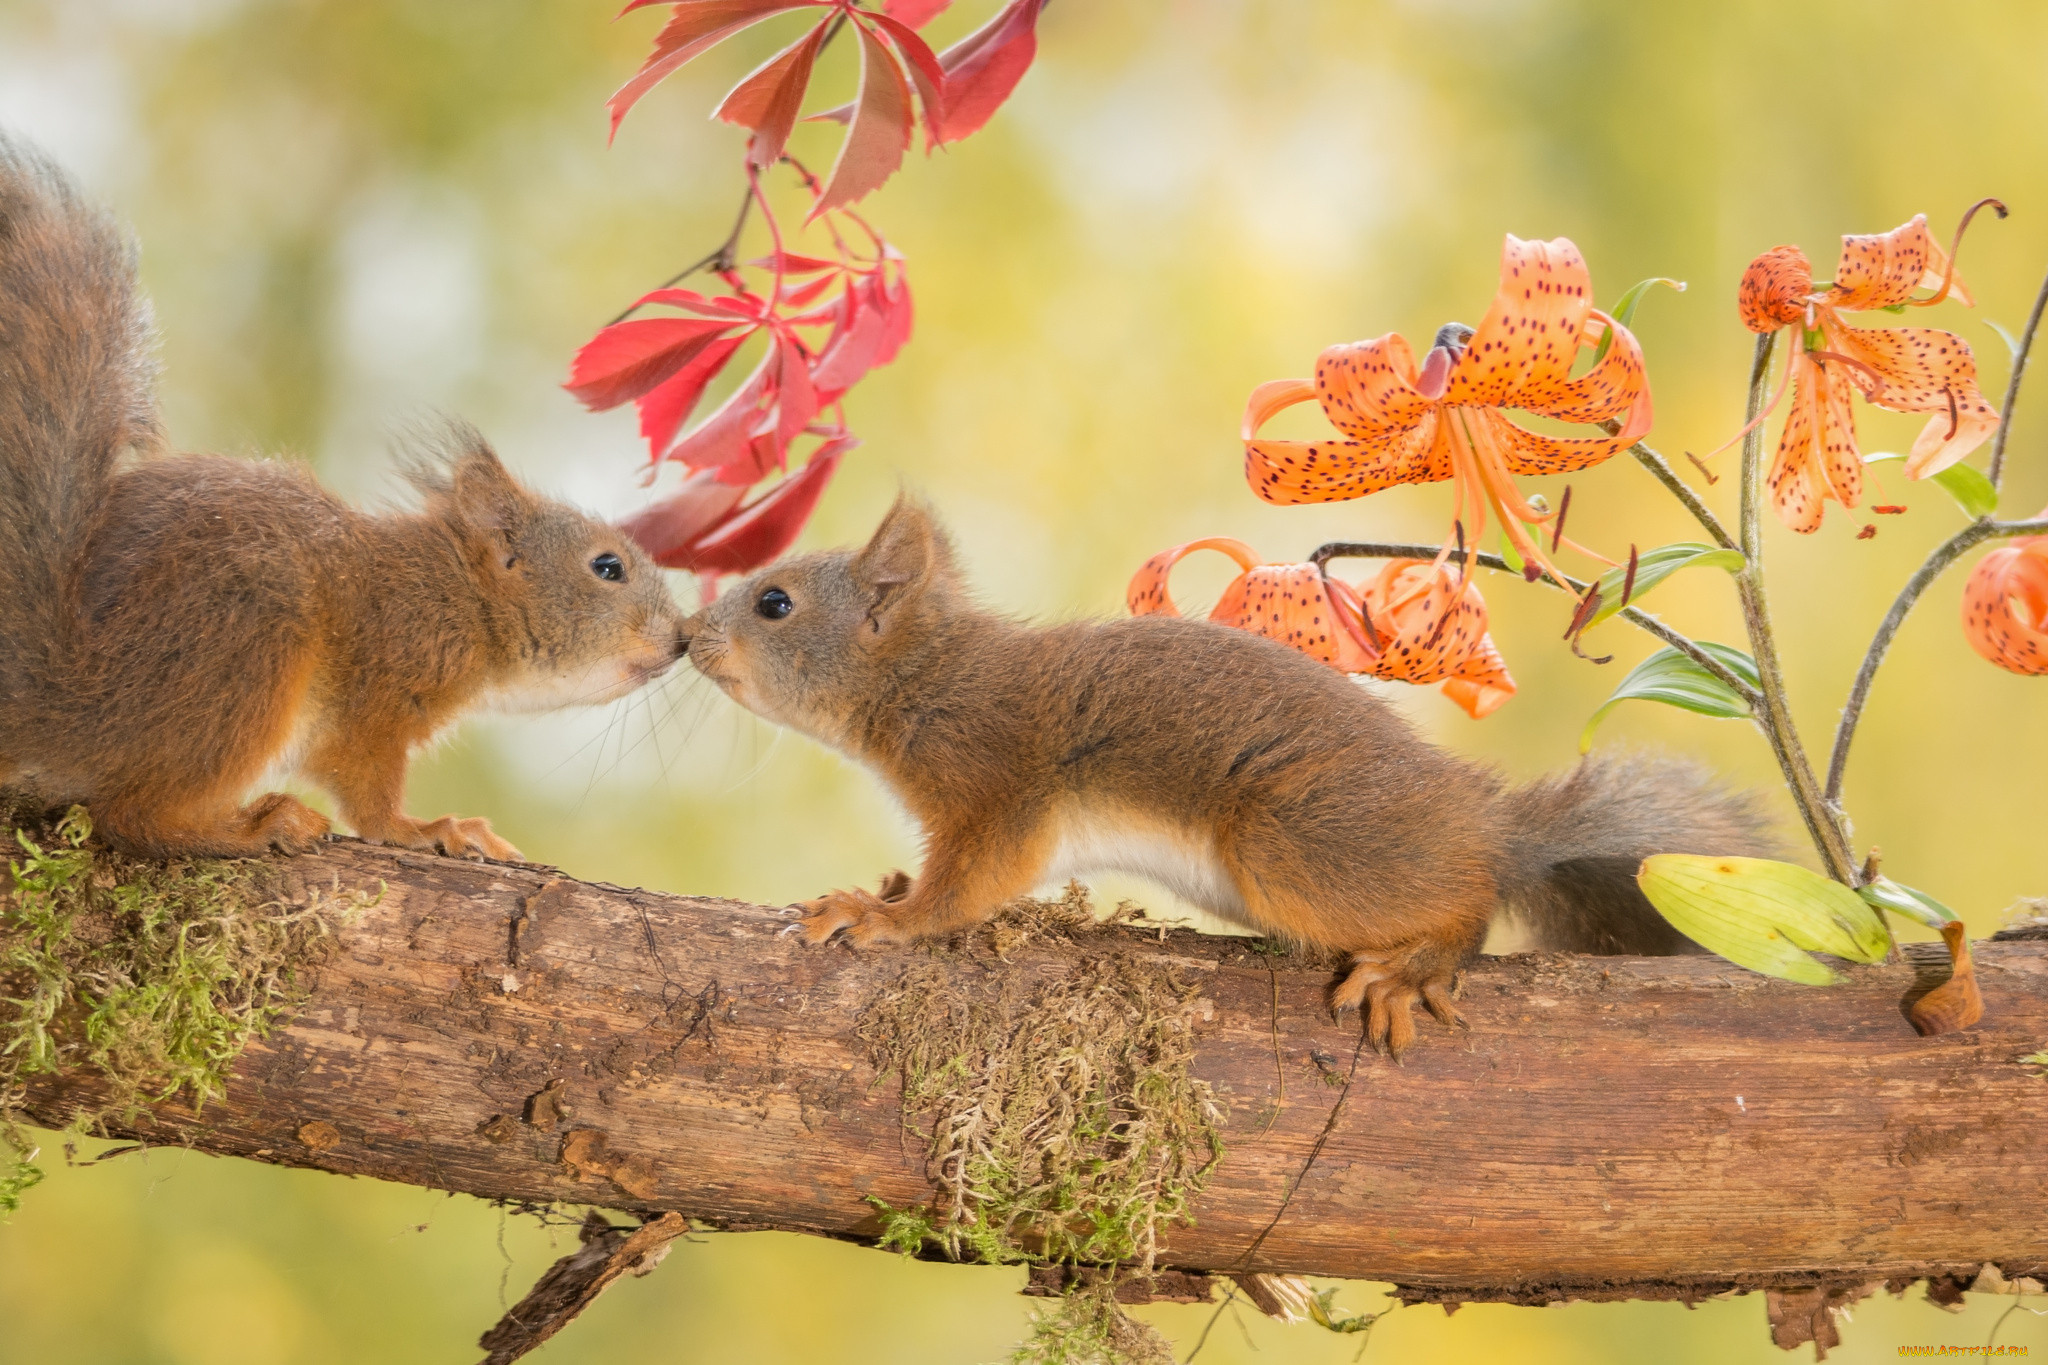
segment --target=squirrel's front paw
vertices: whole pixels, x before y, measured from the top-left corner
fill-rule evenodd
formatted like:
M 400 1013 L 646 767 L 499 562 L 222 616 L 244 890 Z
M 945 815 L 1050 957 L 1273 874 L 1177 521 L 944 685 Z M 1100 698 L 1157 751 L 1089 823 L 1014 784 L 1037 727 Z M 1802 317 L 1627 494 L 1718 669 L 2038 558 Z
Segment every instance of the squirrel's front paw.
M 810 945 L 821 945 L 841 935 L 855 948 L 902 941 L 884 900 L 864 889 L 834 890 L 824 896 L 794 907 L 801 912 L 801 919 L 792 928 Z
M 402 820 L 373 841 L 424 850 L 437 849 L 449 856 L 513 862 L 525 861 L 518 849 L 494 833 L 487 819 L 479 817 L 465 818 L 449 815 L 430 821 Z

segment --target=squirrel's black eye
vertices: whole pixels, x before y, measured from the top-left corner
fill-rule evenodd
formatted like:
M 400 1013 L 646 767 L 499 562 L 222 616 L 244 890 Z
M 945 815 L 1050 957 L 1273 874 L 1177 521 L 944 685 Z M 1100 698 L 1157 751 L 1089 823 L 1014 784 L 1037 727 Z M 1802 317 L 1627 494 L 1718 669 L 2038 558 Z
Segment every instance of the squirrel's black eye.
M 771 587 L 763 592 L 757 602 L 756 609 L 761 616 L 770 619 L 781 619 L 790 615 L 794 605 L 789 595 L 780 588 Z
M 590 563 L 591 571 L 601 579 L 614 582 L 624 581 L 625 575 L 625 568 L 619 556 L 609 551 L 595 557 Z

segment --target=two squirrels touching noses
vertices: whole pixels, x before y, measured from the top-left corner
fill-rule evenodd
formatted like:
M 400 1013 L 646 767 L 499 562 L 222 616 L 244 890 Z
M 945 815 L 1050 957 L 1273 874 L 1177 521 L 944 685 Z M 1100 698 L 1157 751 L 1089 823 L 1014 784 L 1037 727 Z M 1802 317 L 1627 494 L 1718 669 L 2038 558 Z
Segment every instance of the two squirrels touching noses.
M 1283 644 L 1214 623 L 1156 616 L 1035 626 L 982 609 L 963 586 L 946 533 L 922 504 L 900 499 L 864 549 L 796 556 L 752 575 L 685 622 L 651 561 L 619 530 L 521 487 L 474 431 L 453 428 L 439 457 L 414 465 L 419 510 L 375 515 L 349 507 L 287 464 L 164 453 L 152 391 L 151 324 L 126 239 L 45 161 L 0 137 L 0 785 L 91 807 L 97 828 L 114 846 L 147 856 L 244 856 L 309 847 L 328 821 L 289 795 L 248 793 L 290 774 L 325 789 L 361 838 L 464 856 L 519 857 L 481 818 L 411 818 L 400 805 L 409 756 L 467 709 L 535 709 L 612 700 L 660 676 L 683 655 L 741 706 L 852 756 L 875 771 L 924 827 L 920 875 L 829 894 L 802 907 L 804 939 L 869 947 L 959 932 L 1040 884 L 1107 870 L 1141 874 L 1229 921 L 1349 956 L 1330 1003 L 1364 1012 L 1368 1038 L 1396 1055 L 1414 1039 L 1413 1005 L 1455 1024 L 1454 982 L 1498 913 L 1516 917 L 1546 949 L 1659 955 L 1696 950 L 1655 913 L 1633 881 L 1642 857 L 1662 851 L 1770 855 L 1768 823 L 1750 800 L 1685 764 L 1647 759 L 1592 763 L 1512 791 L 1491 770 L 1426 743 L 1376 694 Z

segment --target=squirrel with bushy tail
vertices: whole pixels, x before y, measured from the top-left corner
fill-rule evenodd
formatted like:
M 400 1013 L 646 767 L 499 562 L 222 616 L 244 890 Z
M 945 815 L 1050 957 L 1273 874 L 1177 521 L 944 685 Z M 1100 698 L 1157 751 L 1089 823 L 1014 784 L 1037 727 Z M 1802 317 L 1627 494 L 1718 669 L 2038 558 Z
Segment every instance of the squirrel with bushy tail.
M 0 784 L 50 803 L 87 803 L 97 830 L 116 848 L 147 856 L 245 855 L 306 848 L 328 830 L 328 819 L 285 792 L 249 796 L 264 781 L 294 775 L 330 793 L 343 820 L 365 839 L 461 856 L 519 857 L 483 818 L 414 819 L 401 807 L 409 757 L 467 710 L 486 705 L 521 711 L 606 701 L 661 675 L 682 655 L 681 617 L 653 563 L 619 530 L 520 485 L 476 432 L 457 425 L 409 471 L 421 508 L 374 515 L 348 506 L 289 463 L 166 453 L 155 404 L 152 324 L 126 237 L 39 155 L 0 135 Z
M 1322 663 L 1273 640 L 1220 624 L 1158 615 L 1036 626 L 983 609 L 967 592 L 947 535 L 925 505 L 901 498 L 864 548 L 798 556 L 756 572 L 687 623 L 692 663 L 743 707 L 846 753 L 879 774 L 924 829 L 924 859 L 915 879 L 892 874 L 879 891 L 839 890 L 804 905 L 799 930 L 809 943 L 896 944 L 967 930 L 1033 887 L 1098 870 L 1144 875 L 1205 910 L 1262 933 L 1344 954 L 1348 971 L 1332 986 L 1331 1006 L 1365 1013 L 1367 1036 L 1396 1055 L 1413 1040 L 1415 1003 L 1456 1024 L 1455 981 L 1498 914 L 1517 920 L 1543 949 L 1650 956 L 1700 951 L 1659 917 L 1634 882 L 1642 858 L 1655 853 L 1773 854 L 1775 840 L 1755 803 L 1687 763 L 1648 756 L 1592 762 L 1515 789 L 1486 768 L 1423 740 L 1389 703 Z

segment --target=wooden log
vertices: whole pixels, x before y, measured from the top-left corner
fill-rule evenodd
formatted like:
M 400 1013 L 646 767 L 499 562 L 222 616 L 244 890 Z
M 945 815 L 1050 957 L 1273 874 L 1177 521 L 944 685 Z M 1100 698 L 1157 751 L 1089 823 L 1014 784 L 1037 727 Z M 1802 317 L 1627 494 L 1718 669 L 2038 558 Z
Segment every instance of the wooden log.
M 2048 1044 L 2048 940 L 1982 943 L 1977 958 L 1988 1017 L 1968 1032 L 1921 1039 L 1906 1022 L 1903 1003 L 1946 973 L 1937 949 L 1822 990 L 1769 981 L 1712 958 L 1638 959 L 1527 955 L 1482 961 L 1468 976 L 1465 1033 L 1428 1023 L 1402 1065 L 1359 1049 L 1356 1021 L 1334 1024 L 1321 1005 L 1329 974 L 1261 955 L 1248 940 L 1118 928 L 1026 943 L 1001 959 L 982 943 L 868 953 L 800 947 L 777 909 L 576 882 L 543 869 L 473 863 L 337 842 L 283 866 L 292 888 L 386 890 L 341 939 L 292 1024 L 242 1057 L 227 1095 L 198 1113 L 172 1102 L 127 1127 L 146 1141 L 510 1200 L 587 1202 L 651 1216 L 670 1210 L 716 1225 L 871 1239 L 878 1226 L 868 1195 L 902 1206 L 931 1197 L 922 1146 L 902 1128 L 895 1082 L 879 1084 L 852 1027 L 862 1004 L 917 960 L 935 963 L 965 991 L 986 991 L 1001 972 L 1049 980 L 1097 953 L 1138 954 L 1196 983 L 1197 1071 L 1224 1104 L 1226 1152 L 1188 1226 L 1169 1229 L 1162 1264 L 1199 1271 L 1301 1273 L 1395 1282 L 1411 1300 L 1697 1297 L 1735 1288 L 1837 1287 L 1913 1278 L 1965 1284 L 1992 1261 L 2009 1281 L 2048 1267 L 2048 1204 L 2027 1194 L 2048 1181 L 2048 1083 L 2017 1059 Z M 27 1094 L 31 1118 L 55 1128 L 103 1093 L 88 1075 L 38 1077 Z

